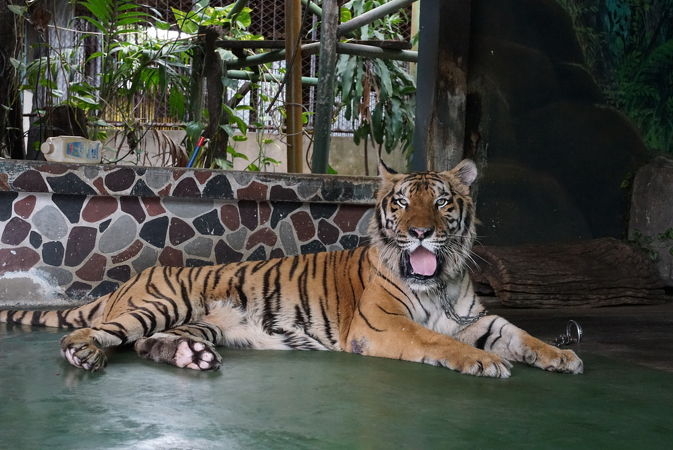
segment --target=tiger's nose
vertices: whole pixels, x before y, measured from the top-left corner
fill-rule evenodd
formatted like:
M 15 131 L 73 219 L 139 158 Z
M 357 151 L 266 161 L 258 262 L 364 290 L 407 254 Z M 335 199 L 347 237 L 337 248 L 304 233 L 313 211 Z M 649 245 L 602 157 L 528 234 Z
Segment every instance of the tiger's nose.
M 409 232 L 420 240 L 422 240 L 430 236 L 434 232 L 434 228 L 422 227 L 409 227 Z

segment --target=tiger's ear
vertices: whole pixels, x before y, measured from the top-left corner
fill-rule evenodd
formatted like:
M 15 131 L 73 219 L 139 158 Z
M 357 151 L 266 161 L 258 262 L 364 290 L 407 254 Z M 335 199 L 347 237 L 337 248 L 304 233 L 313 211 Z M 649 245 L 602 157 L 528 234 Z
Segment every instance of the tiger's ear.
M 477 168 L 475 164 L 472 160 L 468 159 L 464 159 L 452 169 L 448 172 L 457 178 L 460 182 L 466 186 L 470 187 L 477 177 L 478 173 Z
M 379 175 L 383 181 L 389 181 L 389 182 L 393 181 L 398 172 L 390 168 L 385 164 L 383 160 L 379 160 L 378 171 Z

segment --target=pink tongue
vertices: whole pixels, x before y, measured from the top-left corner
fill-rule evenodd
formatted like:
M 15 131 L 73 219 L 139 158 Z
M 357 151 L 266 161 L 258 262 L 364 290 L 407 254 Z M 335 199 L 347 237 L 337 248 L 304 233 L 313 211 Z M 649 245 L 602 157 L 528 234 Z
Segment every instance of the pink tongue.
M 437 266 L 437 262 L 436 255 L 425 248 L 420 246 L 409 255 L 410 259 L 410 263 L 412 267 L 413 273 L 425 276 L 430 276 L 435 273 Z

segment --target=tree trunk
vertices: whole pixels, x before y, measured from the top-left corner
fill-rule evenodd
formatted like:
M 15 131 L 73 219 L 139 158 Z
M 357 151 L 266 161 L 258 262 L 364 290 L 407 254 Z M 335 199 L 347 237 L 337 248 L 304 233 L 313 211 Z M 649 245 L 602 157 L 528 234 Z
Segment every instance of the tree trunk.
M 473 280 L 479 285 L 489 285 L 502 303 L 507 306 L 520 307 L 603 306 L 622 304 L 642 304 L 659 303 L 664 301 L 663 281 L 659 278 L 651 261 L 644 252 L 612 237 L 592 240 L 566 244 L 526 245 L 517 247 L 475 246 L 474 251 L 479 269 L 474 271 Z

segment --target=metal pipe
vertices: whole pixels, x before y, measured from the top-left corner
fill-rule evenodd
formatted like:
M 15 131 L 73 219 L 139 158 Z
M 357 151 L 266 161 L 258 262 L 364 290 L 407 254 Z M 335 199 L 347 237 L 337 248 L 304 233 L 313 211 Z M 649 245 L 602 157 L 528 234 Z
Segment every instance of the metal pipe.
M 265 74 L 259 75 L 253 72 L 241 70 L 229 70 L 226 72 L 226 76 L 231 79 L 244 80 L 256 82 L 262 81 L 267 82 L 282 83 L 283 81 L 282 77 L 278 78 L 270 74 Z M 318 83 L 318 78 L 312 77 L 302 77 L 301 80 L 303 85 L 316 86 Z
M 356 17 L 338 26 L 337 35 L 341 36 L 351 32 L 387 15 L 394 13 L 400 9 L 410 5 L 418 0 L 393 0 Z
M 418 56 L 418 52 L 407 50 L 402 50 L 384 49 L 379 47 L 361 44 L 343 43 L 337 43 L 337 53 L 342 54 L 346 54 L 370 58 L 393 60 L 413 62 L 417 62 Z
M 323 19 L 321 23 L 320 38 L 319 71 L 319 82 L 316 93 L 315 119 L 314 126 L 314 148 L 312 158 L 312 173 L 327 174 L 329 157 L 331 130 L 334 102 L 334 93 L 337 52 L 337 30 L 339 18 L 339 8 L 337 0 L 324 0 L 322 4 L 323 8 Z
M 309 11 L 318 17 L 321 18 L 323 17 L 323 11 L 321 7 L 314 1 L 306 0 L 301 0 L 301 1 L 303 5 L 308 7 Z
M 276 50 L 272 51 L 253 55 L 242 58 L 238 58 L 224 61 L 227 69 L 240 69 L 246 67 L 251 67 L 272 62 L 281 61 L 286 59 L 286 50 Z M 301 45 L 301 52 L 305 55 L 310 55 L 318 53 L 320 44 L 317 42 L 312 43 Z
M 417 62 L 418 52 L 407 50 L 382 49 L 379 47 L 361 44 L 343 43 L 337 43 L 337 54 L 350 54 L 364 57 Z M 278 50 L 254 55 L 243 58 L 238 58 L 224 61 L 226 68 L 230 70 L 239 69 L 246 67 L 251 67 L 272 62 L 284 60 L 286 54 L 285 50 Z M 318 54 L 320 43 L 316 42 L 302 45 L 301 50 L 303 55 L 307 55 Z

